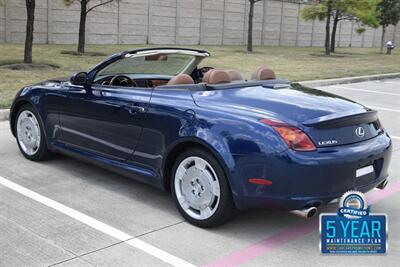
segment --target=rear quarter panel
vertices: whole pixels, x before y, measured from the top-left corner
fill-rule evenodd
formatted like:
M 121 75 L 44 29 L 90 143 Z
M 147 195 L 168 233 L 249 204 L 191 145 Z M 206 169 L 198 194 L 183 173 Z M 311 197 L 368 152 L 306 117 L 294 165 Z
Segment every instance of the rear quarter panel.
M 166 158 L 173 148 L 183 142 L 195 142 L 208 148 L 217 158 L 221 163 L 227 174 L 234 195 L 236 195 L 242 182 L 237 180 L 240 175 L 237 171 L 237 160 L 240 155 L 264 155 L 273 156 L 287 150 L 286 146 L 280 139 L 277 134 L 267 126 L 259 122 L 256 118 L 248 117 L 240 113 L 229 111 L 214 110 L 210 108 L 197 106 L 194 102 L 190 91 L 182 90 L 165 90 L 156 88 L 153 92 L 142 132 L 142 138 L 135 150 L 132 163 L 144 166 L 151 166 L 153 172 L 157 173 L 161 180 L 170 178 L 163 176 L 164 166 Z

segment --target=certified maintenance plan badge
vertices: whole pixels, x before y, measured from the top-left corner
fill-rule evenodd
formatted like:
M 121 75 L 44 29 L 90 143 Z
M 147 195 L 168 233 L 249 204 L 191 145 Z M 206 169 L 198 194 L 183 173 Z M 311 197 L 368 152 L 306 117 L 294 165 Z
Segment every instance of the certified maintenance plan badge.
M 385 214 L 372 214 L 364 196 L 361 192 L 355 191 L 349 191 L 341 197 L 337 214 L 333 213 L 325 213 L 320 215 L 320 248 L 322 254 L 382 254 L 386 253 L 387 247 L 387 218 Z

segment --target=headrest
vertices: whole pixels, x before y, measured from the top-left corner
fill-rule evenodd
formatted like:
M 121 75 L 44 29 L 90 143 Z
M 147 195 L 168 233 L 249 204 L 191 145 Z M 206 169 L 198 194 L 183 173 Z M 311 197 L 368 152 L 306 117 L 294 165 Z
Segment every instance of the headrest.
M 231 82 L 231 80 L 227 72 L 223 71 L 224 70 L 213 69 L 204 74 L 203 81 L 204 82 L 210 84 L 214 84 L 227 83 Z
M 256 71 L 252 74 L 251 79 L 254 80 L 269 80 L 276 79 L 275 73 L 270 69 L 264 66 L 261 66 L 256 69 Z
M 243 80 L 243 77 L 242 76 L 238 71 L 234 70 L 228 70 L 227 72 L 232 82 L 233 81 Z
M 204 74 L 202 80 L 204 83 L 209 83 L 209 77 L 211 73 L 214 69 L 211 69 L 205 73 Z
M 186 74 L 180 74 L 176 76 L 175 75 L 172 79 L 171 78 L 167 84 L 168 85 L 188 84 L 194 84 L 194 81 L 191 76 L 190 76 Z

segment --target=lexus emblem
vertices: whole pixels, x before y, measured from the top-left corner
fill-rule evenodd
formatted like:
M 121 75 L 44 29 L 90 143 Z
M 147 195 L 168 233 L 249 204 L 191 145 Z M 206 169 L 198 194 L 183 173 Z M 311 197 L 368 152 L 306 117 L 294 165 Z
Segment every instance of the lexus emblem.
M 358 137 L 363 138 L 365 135 L 365 131 L 363 127 L 358 127 L 357 129 L 356 127 L 355 133 Z

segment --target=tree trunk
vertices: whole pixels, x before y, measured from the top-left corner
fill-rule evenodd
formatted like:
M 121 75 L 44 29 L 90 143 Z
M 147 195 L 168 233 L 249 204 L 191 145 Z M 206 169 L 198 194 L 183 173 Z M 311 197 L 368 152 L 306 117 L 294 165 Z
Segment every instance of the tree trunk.
M 83 54 L 85 51 L 85 41 L 86 27 L 87 9 L 87 0 L 82 0 L 81 3 L 80 24 L 79 22 L 79 34 L 78 47 L 77 52 Z
M 325 55 L 329 56 L 330 54 L 330 24 L 331 20 L 332 4 L 332 0 L 329 0 L 327 5 L 326 27 L 325 44 Z
M 32 63 L 32 52 L 33 42 L 34 22 L 35 4 L 35 0 L 26 0 L 27 17 L 26 32 L 25 46 L 24 55 L 24 63 L 28 64 Z
M 254 7 L 255 1 L 253 0 L 248 1 L 250 2 L 249 14 L 248 21 L 248 35 L 247 50 L 248 52 L 252 52 L 253 50 L 253 25 Z
M 385 46 L 384 42 L 385 44 L 385 40 L 386 26 L 384 25 L 382 25 L 382 29 L 381 42 L 380 50 L 381 54 L 383 54 L 384 44 Z
M 331 38 L 331 45 L 330 50 L 333 54 L 335 52 L 336 42 L 336 37 L 337 27 L 339 20 L 340 11 L 338 10 L 336 10 L 335 17 L 333 23 Z

